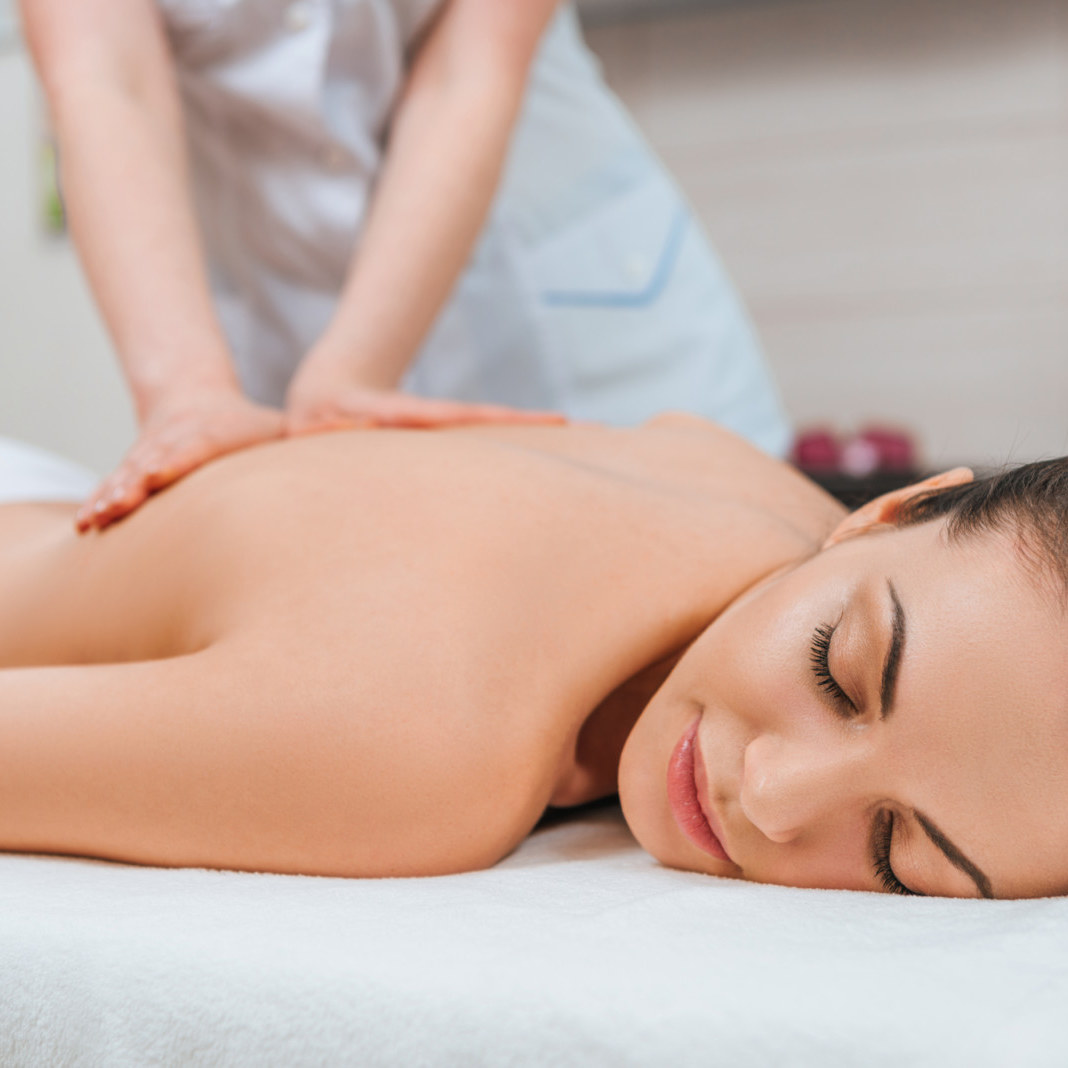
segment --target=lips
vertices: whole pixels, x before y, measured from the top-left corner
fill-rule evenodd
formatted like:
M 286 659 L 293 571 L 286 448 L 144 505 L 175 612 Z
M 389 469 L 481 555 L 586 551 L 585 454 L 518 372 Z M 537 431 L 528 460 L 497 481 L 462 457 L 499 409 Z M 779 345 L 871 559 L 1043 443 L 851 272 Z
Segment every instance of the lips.
M 674 819 L 687 839 L 703 851 L 720 860 L 732 863 L 731 859 L 713 828 L 706 810 L 702 805 L 698 787 L 698 776 L 704 782 L 704 769 L 699 759 L 697 734 L 700 717 L 697 717 L 677 744 L 669 761 L 667 777 L 667 795 Z

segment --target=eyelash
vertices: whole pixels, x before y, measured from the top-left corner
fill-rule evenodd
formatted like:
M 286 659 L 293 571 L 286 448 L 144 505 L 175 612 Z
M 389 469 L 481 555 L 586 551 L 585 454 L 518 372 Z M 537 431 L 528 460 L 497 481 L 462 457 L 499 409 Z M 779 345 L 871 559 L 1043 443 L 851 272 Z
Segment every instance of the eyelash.
M 823 624 L 816 628 L 812 640 L 810 659 L 818 687 L 833 699 L 840 714 L 847 718 L 856 715 L 858 710 L 831 673 L 829 663 L 829 651 L 836 626 Z M 890 857 L 894 820 L 893 813 L 887 813 L 882 817 L 873 842 L 873 860 L 876 876 L 883 889 L 888 893 L 911 896 L 922 896 L 907 887 L 898 879 L 891 866 Z
M 831 673 L 829 663 L 829 653 L 835 626 L 823 624 L 817 627 L 813 635 L 810 654 L 810 662 L 819 688 L 833 699 L 840 714 L 847 718 L 853 717 L 858 710 Z
M 889 893 L 910 896 L 922 896 L 904 885 L 896 876 L 890 862 L 890 855 L 894 822 L 893 813 L 886 813 L 881 819 L 881 823 L 875 833 L 873 845 L 873 858 L 876 875 L 883 889 Z

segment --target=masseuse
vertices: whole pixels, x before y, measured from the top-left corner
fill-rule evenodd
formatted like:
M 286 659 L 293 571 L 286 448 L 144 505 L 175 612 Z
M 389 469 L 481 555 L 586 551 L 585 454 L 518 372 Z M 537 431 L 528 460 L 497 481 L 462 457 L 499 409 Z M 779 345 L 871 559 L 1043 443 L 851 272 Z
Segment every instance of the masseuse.
M 422 426 L 545 419 L 539 410 L 619 424 L 635 423 L 665 408 L 687 409 L 722 422 L 774 454 L 786 448 L 786 426 L 744 312 L 679 193 L 601 79 L 570 8 L 553 0 L 101 0 L 21 0 L 24 27 L 51 105 L 73 237 L 131 387 L 140 424 L 139 441 L 78 515 L 81 528 L 104 525 L 136 508 L 147 495 L 216 455 L 279 435 L 358 425 Z

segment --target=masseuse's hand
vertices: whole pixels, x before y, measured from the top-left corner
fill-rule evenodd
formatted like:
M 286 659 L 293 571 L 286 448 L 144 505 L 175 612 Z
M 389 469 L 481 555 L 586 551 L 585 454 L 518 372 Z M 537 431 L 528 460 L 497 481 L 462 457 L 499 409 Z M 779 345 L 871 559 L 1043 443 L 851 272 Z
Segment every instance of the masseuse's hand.
M 292 436 L 349 428 L 414 428 L 425 429 L 484 424 L 563 424 L 567 419 L 559 413 L 544 411 L 528 411 L 502 406 L 423 398 L 392 389 L 378 388 L 361 384 L 343 370 L 334 370 L 313 366 L 301 367 L 291 385 L 286 402 L 286 432 Z
M 210 389 L 173 398 L 160 404 L 145 420 L 138 439 L 119 466 L 81 507 L 75 517 L 78 532 L 101 529 L 133 512 L 151 494 L 166 487 L 212 459 L 243 448 L 284 436 L 285 422 L 282 412 L 253 403 L 236 390 Z

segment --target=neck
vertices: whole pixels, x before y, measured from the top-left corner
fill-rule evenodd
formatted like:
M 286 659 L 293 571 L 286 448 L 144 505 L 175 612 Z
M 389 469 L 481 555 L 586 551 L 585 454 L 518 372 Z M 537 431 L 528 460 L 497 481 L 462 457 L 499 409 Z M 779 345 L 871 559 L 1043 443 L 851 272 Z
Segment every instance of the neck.
M 588 716 L 579 732 L 572 759 L 562 773 L 549 803 L 556 807 L 566 807 L 590 802 L 616 793 L 619 761 L 627 737 L 652 697 L 668 676 L 682 654 L 681 649 L 641 670 L 616 689 Z

